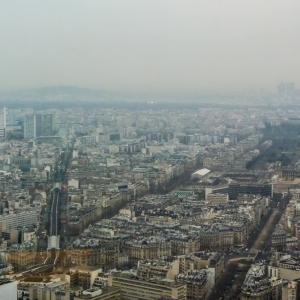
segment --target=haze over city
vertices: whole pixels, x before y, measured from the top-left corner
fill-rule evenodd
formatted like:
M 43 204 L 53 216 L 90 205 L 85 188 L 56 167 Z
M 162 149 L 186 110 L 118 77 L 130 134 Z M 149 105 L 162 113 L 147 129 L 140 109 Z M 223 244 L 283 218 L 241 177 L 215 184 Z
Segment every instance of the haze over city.
M 299 221 L 300 177 L 300 134 L 299 107 L 253 106 L 192 104 L 167 103 L 163 106 L 149 104 L 113 102 L 111 107 L 91 101 L 89 105 L 81 99 L 86 95 L 79 90 L 77 98 L 58 99 L 50 88 L 37 90 L 50 91 L 45 100 L 37 102 L 30 93 L 21 101 L 0 109 L 0 295 L 6 295 L 9 300 L 144 300 L 146 295 L 148 300 L 209 300 L 250 299 L 297 300 L 299 293 L 300 246 Z M 296 98 L 293 83 L 280 83 L 277 102 L 288 103 Z M 64 92 L 72 88 L 55 88 Z
M 300 58 L 299 49 L 300 27 L 300 0 L 275 1 L 207 0 L 64 0 L 1 1 L 0 20 L 0 299 L 17 300 L 300 300 Z
M 0 13 L 0 35 L 1 47 L 0 90 L 25 89 L 62 85 L 84 87 L 108 91 L 159 92 L 178 93 L 191 92 L 195 93 L 233 90 L 238 91 L 263 88 L 274 93 L 279 82 L 284 81 L 300 82 L 299 70 L 300 66 L 299 42 L 300 32 L 300 2 L 291 0 L 281 1 L 169 1 L 112 0 L 68 1 L 23 1 L 17 0 L 2 3 Z

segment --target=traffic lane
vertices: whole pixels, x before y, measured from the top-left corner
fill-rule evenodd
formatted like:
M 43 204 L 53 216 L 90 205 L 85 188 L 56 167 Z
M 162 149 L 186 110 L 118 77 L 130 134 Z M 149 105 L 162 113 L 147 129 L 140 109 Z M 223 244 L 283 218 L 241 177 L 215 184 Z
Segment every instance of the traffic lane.
M 288 202 L 288 196 L 286 195 L 281 194 L 278 194 L 274 195 L 274 198 L 270 206 L 273 208 L 270 208 L 267 214 L 262 219 L 258 228 L 254 229 L 253 233 L 249 236 L 247 243 L 247 247 L 250 249 L 254 244 L 259 237 L 259 235 L 263 229 L 264 229 L 272 214 L 277 211 L 281 213 L 283 212 Z M 268 243 L 269 238 L 267 238 L 265 244 L 262 249 L 266 250 Z
M 225 254 L 224 257 L 224 262 L 227 263 L 231 260 L 235 260 L 244 258 L 247 259 L 254 259 L 256 257 L 257 253 L 255 252 L 251 252 L 243 251 L 245 252 L 241 252 L 238 254 Z
M 258 252 L 256 257 L 255 260 L 257 262 L 265 261 L 269 261 L 271 254 L 270 252 Z
M 241 270 L 241 271 L 234 275 L 234 279 L 229 282 L 227 289 L 229 288 L 228 292 L 226 292 L 224 296 L 224 300 L 237 299 L 239 299 L 239 296 L 241 291 L 241 287 L 245 279 L 245 278 L 247 271 L 245 270 Z

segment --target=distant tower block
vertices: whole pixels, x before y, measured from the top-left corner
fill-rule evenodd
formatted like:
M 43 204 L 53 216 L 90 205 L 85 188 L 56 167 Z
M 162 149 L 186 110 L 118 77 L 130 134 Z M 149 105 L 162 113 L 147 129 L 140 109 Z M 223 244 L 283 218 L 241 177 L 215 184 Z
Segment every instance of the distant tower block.
M 7 118 L 7 109 L 5 106 L 3 109 L 3 128 L 6 128 Z

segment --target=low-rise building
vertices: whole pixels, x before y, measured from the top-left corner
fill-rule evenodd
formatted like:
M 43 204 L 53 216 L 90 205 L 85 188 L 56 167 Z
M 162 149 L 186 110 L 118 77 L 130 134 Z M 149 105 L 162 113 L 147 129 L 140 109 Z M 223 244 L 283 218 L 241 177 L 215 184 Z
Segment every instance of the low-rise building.
M 163 238 L 150 238 L 148 239 L 144 239 L 132 241 L 125 242 L 122 248 L 123 252 L 127 254 L 130 263 L 136 263 L 140 260 L 147 259 L 154 259 L 159 258 L 165 256 L 171 256 L 171 243 L 167 241 Z
M 118 288 L 108 287 L 107 288 L 101 289 L 94 288 L 82 291 L 81 295 L 76 296 L 75 295 L 74 300 L 121 300 L 120 291 Z
M 70 300 L 70 296 L 69 283 L 66 281 L 58 281 L 52 283 L 48 285 L 33 285 L 29 286 L 29 299 L 50 300 Z
M 282 294 L 282 280 L 277 277 L 268 277 L 266 273 L 266 265 L 260 264 L 261 265 L 256 264 L 251 266 L 247 273 L 244 281 L 242 286 L 241 299 L 244 300 L 248 300 L 252 299 L 255 300 L 259 299 L 263 300 L 264 299 L 281 300 Z
M 70 274 L 65 276 L 68 281 L 69 281 L 71 289 L 72 288 L 76 287 L 80 287 L 84 290 L 90 289 L 93 285 L 95 280 L 98 275 L 98 274 L 102 272 L 102 269 L 87 267 L 83 267 L 79 266 L 77 267 L 71 267 L 70 270 Z
M 185 274 L 178 274 L 176 277 L 176 281 L 181 283 L 185 283 L 187 286 L 187 295 L 186 299 L 189 300 L 202 300 L 207 299 L 212 291 L 214 284 L 214 276 L 211 271 L 207 270 L 208 269 L 204 269 L 202 270 L 194 270 L 190 271 Z
M 146 298 L 150 300 L 159 299 L 164 299 L 163 296 L 167 299 L 182 300 L 186 300 L 187 288 L 186 284 L 172 280 L 165 279 L 161 280 L 153 279 L 144 279 L 137 276 L 130 272 L 123 272 L 108 276 L 108 285 L 120 289 L 121 299 L 128 300 L 143 300 Z

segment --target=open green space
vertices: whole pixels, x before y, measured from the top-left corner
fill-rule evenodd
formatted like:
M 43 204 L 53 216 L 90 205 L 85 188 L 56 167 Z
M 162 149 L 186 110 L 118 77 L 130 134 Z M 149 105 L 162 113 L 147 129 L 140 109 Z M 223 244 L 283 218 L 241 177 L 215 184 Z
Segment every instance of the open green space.
M 299 124 L 289 123 L 284 123 L 278 126 L 272 126 L 266 122 L 266 127 L 263 132 L 263 140 L 272 140 L 273 143 L 271 147 L 262 152 L 256 157 L 251 161 L 247 163 L 246 167 L 249 169 L 266 169 L 267 164 L 278 162 L 280 162 L 282 167 L 286 167 L 294 165 L 300 158 L 300 120 Z

